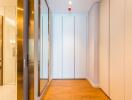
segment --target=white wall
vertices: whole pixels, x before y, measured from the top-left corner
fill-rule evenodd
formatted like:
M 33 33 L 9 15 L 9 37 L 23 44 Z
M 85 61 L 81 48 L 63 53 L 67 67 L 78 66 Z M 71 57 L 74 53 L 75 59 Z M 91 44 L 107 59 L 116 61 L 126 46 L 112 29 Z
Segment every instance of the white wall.
M 110 16 L 109 12 L 110 14 L 109 9 L 109 0 L 101 0 L 100 3 L 100 30 L 99 35 L 100 33 L 99 38 L 99 83 L 100 89 L 101 87 L 103 91 L 109 96 L 109 74 L 110 76 L 109 71 L 109 53 L 110 55 L 109 51 L 110 47 L 109 46 L 109 29 L 110 31 L 109 26 L 110 28 L 109 21 L 110 21 L 109 17 L 110 19 L 109 14 Z
M 89 50 L 89 54 L 88 61 L 89 59 L 88 68 L 88 79 L 91 83 L 93 86 L 98 86 L 99 76 L 98 78 L 99 74 L 98 59 L 98 49 L 99 51 L 98 46 L 99 40 L 98 42 L 99 28 L 99 3 L 97 3 L 93 4 L 93 5 L 89 11 L 88 16 L 89 14 L 89 17 L 88 22 L 89 20 L 88 26 L 89 40 L 88 38 L 89 42 L 88 41 L 89 45 L 89 48 L 88 46 Z
M 70 79 L 77 78 L 86 78 L 86 66 L 87 68 L 86 61 L 86 57 L 87 37 L 86 39 L 87 35 L 87 14 L 79 13 L 81 14 L 65 14 L 57 13 L 53 15 L 53 78 L 59 78 L 63 79 L 72 78 Z
M 4 76 L 3 75 L 4 79 L 4 84 L 16 84 L 16 4 L 17 4 L 16 0 L 0 0 L 0 15 L 4 16 L 4 32 L 3 36 L 4 35 L 3 39 L 4 41 L 3 40 L 4 44 L 4 49 L 3 47 L 4 51 L 3 60 L 4 61 L 3 66 L 4 70 L 3 68 Z M 11 41 L 9 40 L 13 40 L 14 41 L 15 39 L 15 43 L 10 43 Z

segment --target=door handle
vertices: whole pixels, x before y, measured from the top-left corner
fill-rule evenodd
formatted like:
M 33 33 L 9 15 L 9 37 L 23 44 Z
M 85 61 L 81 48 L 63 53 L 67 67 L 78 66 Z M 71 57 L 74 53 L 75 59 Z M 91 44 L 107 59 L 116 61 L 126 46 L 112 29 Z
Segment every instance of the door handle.
M 24 70 L 26 68 L 27 64 L 26 63 L 26 59 L 24 59 Z

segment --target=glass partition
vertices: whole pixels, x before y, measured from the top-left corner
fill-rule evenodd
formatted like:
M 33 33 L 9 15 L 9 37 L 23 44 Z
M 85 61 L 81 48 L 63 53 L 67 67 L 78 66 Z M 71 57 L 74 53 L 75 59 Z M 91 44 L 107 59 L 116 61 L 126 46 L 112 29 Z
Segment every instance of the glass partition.
M 41 95 L 45 88 L 46 88 L 49 81 L 49 9 L 46 1 L 44 0 L 40 0 L 40 29 L 39 42 L 38 40 L 40 49 L 39 52 L 40 65 L 39 72 L 39 89 L 40 95 Z

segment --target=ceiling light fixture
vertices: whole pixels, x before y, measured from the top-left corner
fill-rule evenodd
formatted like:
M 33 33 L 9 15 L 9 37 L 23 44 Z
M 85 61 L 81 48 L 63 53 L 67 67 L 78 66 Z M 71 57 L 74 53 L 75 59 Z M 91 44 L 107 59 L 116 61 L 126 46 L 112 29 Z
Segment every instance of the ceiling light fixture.
M 69 4 L 68 11 L 71 12 L 72 10 L 72 2 L 73 1 L 69 0 Z
M 70 0 L 69 3 L 69 5 L 72 5 L 72 1 Z

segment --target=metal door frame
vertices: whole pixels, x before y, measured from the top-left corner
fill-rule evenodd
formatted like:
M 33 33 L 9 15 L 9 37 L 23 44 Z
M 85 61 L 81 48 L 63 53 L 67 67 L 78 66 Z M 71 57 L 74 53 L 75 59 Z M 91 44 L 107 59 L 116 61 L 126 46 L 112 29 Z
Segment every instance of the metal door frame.
M 29 99 L 28 89 L 29 91 L 28 84 L 28 40 L 29 26 L 28 11 L 28 4 L 29 0 L 17 0 L 17 99 L 20 100 L 29 100 L 28 97 Z
M 24 100 L 29 100 L 29 87 L 28 86 L 29 82 L 28 75 L 29 77 L 28 73 L 29 75 L 28 71 L 29 73 L 28 68 L 28 42 L 29 28 L 29 1 L 28 0 L 24 0 L 24 24 L 23 22 L 24 26 L 23 24 L 24 28 L 23 41 L 23 70 L 24 76 L 23 74 L 24 84 Z
M 1 71 L 1 80 L 0 85 L 3 85 L 3 16 L 0 16 L 2 19 L 2 34 L 1 32 L 2 40 L 1 38 L 2 42 L 1 48 L 2 46 L 1 50 L 2 48 L 1 52 L 2 54 L 1 55 L 2 57 L 0 61 L 1 65 L 0 69 Z

